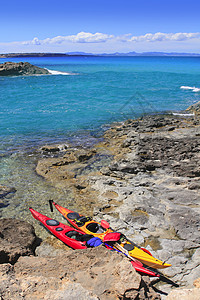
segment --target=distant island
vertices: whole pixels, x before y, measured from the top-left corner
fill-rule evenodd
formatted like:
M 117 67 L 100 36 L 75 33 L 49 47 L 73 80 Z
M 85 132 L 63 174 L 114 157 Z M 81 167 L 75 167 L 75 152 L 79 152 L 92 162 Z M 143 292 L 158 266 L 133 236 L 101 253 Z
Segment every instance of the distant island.
M 172 56 L 189 57 L 200 57 L 200 53 L 186 53 L 168 52 L 170 53 L 164 52 L 147 52 L 139 53 L 132 51 L 134 52 L 122 53 L 117 52 L 109 54 L 107 53 L 97 54 L 81 52 L 77 52 L 59 53 L 14 53 L 0 54 L 0 58 L 14 58 L 33 57 L 61 57 L 80 56 L 95 56 L 93 57 L 102 56 L 151 56 L 161 56 L 168 57 Z

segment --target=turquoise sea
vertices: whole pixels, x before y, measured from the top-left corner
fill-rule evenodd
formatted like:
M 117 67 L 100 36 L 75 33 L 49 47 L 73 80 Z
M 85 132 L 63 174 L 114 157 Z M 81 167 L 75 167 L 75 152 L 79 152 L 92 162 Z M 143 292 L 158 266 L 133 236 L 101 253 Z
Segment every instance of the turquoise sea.
M 60 143 L 68 141 L 85 145 L 92 143 L 97 135 L 115 121 L 122 121 L 129 118 L 134 118 L 143 114 L 173 110 L 183 110 L 192 104 L 200 100 L 200 57 L 99 57 L 73 56 L 75 57 L 35 58 L 22 58 L 0 59 L 0 63 L 7 61 L 26 61 L 52 71 L 52 75 L 9 77 L 0 77 L 0 185 L 14 186 L 17 191 L 0 202 L 0 216 L 24 216 L 25 207 L 22 202 L 33 202 L 37 203 L 49 198 L 67 198 L 64 191 L 56 191 L 35 174 L 34 170 L 36 162 L 32 153 L 33 149 L 47 143 Z

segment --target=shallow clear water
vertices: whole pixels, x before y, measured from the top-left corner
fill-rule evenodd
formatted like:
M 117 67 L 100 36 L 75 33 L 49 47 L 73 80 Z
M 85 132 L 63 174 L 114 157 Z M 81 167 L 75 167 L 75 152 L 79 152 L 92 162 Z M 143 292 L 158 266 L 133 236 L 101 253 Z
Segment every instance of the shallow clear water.
M 61 204 L 72 205 L 72 194 L 56 189 L 35 174 L 35 166 L 38 157 L 31 156 L 32 149 L 47 143 L 61 143 L 69 140 L 78 143 L 82 143 L 87 146 L 95 141 L 94 135 L 113 121 L 119 121 L 129 118 L 133 118 L 145 113 L 169 110 L 184 110 L 190 105 L 200 100 L 200 93 L 191 89 L 180 89 L 181 86 L 200 88 L 200 57 L 70 57 L 66 58 L 26 58 L 0 59 L 0 63 L 7 61 L 26 61 L 47 69 L 57 71 L 57 75 L 6 77 L 0 77 L 0 183 L 6 185 L 15 187 L 17 191 L 14 195 L 10 195 L 0 201 L 6 204 L 0 210 L 0 215 L 4 217 L 8 216 L 28 219 L 30 215 L 26 208 L 31 205 L 42 212 L 47 211 L 47 200 L 51 198 L 58 200 Z M 59 72 L 68 73 L 62 76 Z

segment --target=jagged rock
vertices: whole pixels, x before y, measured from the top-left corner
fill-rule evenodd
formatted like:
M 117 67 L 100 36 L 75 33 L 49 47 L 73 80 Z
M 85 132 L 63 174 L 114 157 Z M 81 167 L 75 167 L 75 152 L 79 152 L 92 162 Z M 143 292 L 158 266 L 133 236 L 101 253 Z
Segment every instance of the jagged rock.
M 13 268 L 8 264 L 0 266 L 0 286 L 1 294 L 4 300 L 17 299 L 58 299 L 62 300 L 67 299 L 88 299 L 93 300 L 136 299 L 140 300 L 149 299 L 160 299 L 160 297 L 151 287 L 149 282 L 142 279 L 140 275 L 136 273 L 130 262 L 119 254 L 112 252 L 101 246 L 96 248 L 66 252 L 66 256 L 50 257 L 21 257 Z
M 192 105 L 188 108 L 187 107 L 187 111 L 190 111 L 195 113 L 200 114 L 200 102 L 198 102 Z
M 41 147 L 40 151 L 41 149 L 42 153 L 46 154 L 50 154 L 55 153 L 62 151 L 66 151 L 68 147 L 68 145 L 64 144 L 60 144 L 62 145 L 46 145 L 42 147 Z
M 29 64 L 31 63 L 25 62 L 21 62 L 17 63 L 11 62 L 6 62 L 2 64 L 0 64 L 0 76 L 10 76 L 25 75 L 29 75 L 44 74 L 50 74 L 48 70 Z
M 37 241 L 35 233 L 33 226 L 28 223 L 27 222 L 15 219 L 0 219 L 0 263 L 9 263 L 13 264 L 17 261 L 20 256 L 25 255 L 29 255 L 33 254 L 36 246 Z

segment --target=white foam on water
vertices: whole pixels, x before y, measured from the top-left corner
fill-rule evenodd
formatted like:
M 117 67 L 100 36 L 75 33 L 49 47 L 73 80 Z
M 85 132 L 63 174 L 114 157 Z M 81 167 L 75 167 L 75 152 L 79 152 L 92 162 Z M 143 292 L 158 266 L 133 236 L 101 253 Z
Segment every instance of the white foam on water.
M 181 86 L 180 89 L 190 90 L 194 92 L 200 92 L 200 88 L 193 87 L 187 86 Z
M 200 88 L 195 88 L 194 87 L 193 92 L 200 92 Z
M 196 115 L 193 113 L 178 113 L 172 112 L 173 115 L 178 116 L 183 116 L 188 117 Z
M 78 75 L 74 73 L 64 72 L 53 70 L 51 70 L 47 69 L 51 75 Z

